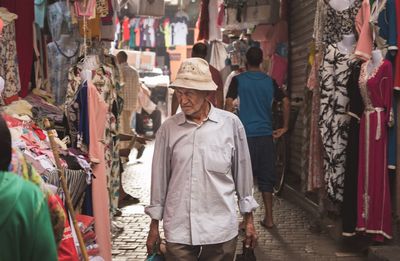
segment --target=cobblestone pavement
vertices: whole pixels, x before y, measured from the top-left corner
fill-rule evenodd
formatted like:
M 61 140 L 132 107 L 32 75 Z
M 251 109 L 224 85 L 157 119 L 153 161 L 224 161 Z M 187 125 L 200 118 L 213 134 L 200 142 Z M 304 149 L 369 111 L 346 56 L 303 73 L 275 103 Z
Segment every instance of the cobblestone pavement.
M 255 214 L 255 223 L 259 238 L 255 252 L 258 260 L 344 260 L 349 261 L 362 260 L 366 260 L 366 258 L 355 253 L 351 253 L 341 252 L 340 247 L 324 233 L 311 233 L 310 228 L 312 218 L 304 211 L 292 203 L 280 198 L 274 198 L 274 220 L 276 225 L 275 229 L 267 230 L 260 226 L 259 222 L 262 218 L 263 214 L 262 200 L 259 192 L 255 192 L 255 196 L 257 201 L 260 205 Z M 140 161 L 134 161 L 135 152 L 131 152 L 131 159 L 123 176 L 123 182 L 125 190 L 133 196 L 140 198 L 140 203 L 135 205 L 127 206 L 122 209 L 122 216 L 115 218 L 116 222 L 124 226 L 124 231 L 113 239 L 113 251 L 112 249 L 113 260 L 120 261 L 130 261 L 145 260 L 146 256 L 146 248 L 145 244 L 150 220 L 148 216 L 144 214 L 144 207 L 149 201 L 151 159 L 153 150 L 153 144 L 149 143 Z M 241 254 L 241 237 L 238 241 L 238 247 L 237 252 Z

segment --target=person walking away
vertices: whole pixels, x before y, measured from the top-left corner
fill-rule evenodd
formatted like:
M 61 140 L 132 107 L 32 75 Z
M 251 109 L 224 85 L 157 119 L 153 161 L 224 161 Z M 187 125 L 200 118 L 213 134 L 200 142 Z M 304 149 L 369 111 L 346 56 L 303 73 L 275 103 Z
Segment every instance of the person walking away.
M 26 261 L 52 261 L 57 260 L 57 250 L 52 227 L 49 211 L 45 197 L 37 186 L 12 173 L 7 172 L 12 157 L 11 138 L 10 132 L 5 121 L 0 115 L 0 154 L 0 230 L 1 260 Z
M 190 58 L 182 62 L 175 81 L 171 85 L 175 90 L 182 111 L 166 120 L 161 126 L 156 136 L 152 167 L 151 200 L 144 212 L 152 218 L 146 245 L 149 254 L 153 253 L 153 248 L 160 241 L 159 228 L 159 221 L 162 220 L 166 239 L 166 261 L 206 260 L 210 261 L 217 260 L 230 261 L 234 260 L 238 230 L 235 194 L 237 196 L 239 209 L 244 218 L 246 235 L 245 247 L 254 248 L 257 239 L 252 213 L 258 206 L 252 195 L 253 183 L 250 156 L 243 126 L 238 117 L 233 114 L 214 107 L 207 99 L 208 94 L 218 88 L 212 79 L 208 63 L 200 58 Z
M 222 109 L 224 105 L 224 98 L 223 91 L 224 87 L 222 78 L 220 72 L 213 66 L 209 64 L 209 68 L 212 78 L 212 79 L 217 86 L 217 90 L 209 93 L 208 99 L 213 105 L 215 107 Z M 207 56 L 208 50 L 207 45 L 201 42 L 194 44 L 192 51 L 192 57 L 201 58 L 205 60 Z M 178 108 L 179 104 L 175 93 L 172 98 L 171 111 L 173 116 L 175 114 Z
M 250 47 L 246 54 L 247 64 L 247 71 L 235 76 L 232 80 L 227 94 L 226 103 L 226 110 L 230 111 L 234 111 L 233 101 L 239 97 L 240 101 L 239 106 L 239 117 L 243 124 L 245 129 L 251 157 L 253 174 L 257 181 L 260 192 L 261 190 L 265 211 L 264 219 L 259 223 L 266 228 L 270 228 L 274 227 L 272 205 L 272 193 L 276 178 L 274 144 L 273 139 L 277 139 L 288 131 L 290 106 L 288 97 L 284 93 L 277 85 L 275 81 L 267 75 L 261 71 L 260 66 L 262 62 L 263 56 L 262 50 L 257 47 Z M 283 102 L 283 128 L 272 130 L 272 105 L 274 99 Z
M 138 101 L 138 94 L 140 86 L 139 75 L 136 69 L 131 66 L 127 63 L 128 57 L 125 51 L 120 51 L 116 56 L 123 84 L 120 93 L 123 100 L 123 107 L 120 120 L 121 128 L 121 135 L 133 136 L 132 141 L 120 141 L 120 154 L 127 154 L 121 157 L 121 162 L 124 163 L 128 161 L 130 151 L 134 146 L 137 150 L 137 158 L 140 158 L 144 150 L 144 145 L 137 141 L 136 134 L 132 129 L 132 123 L 135 119 Z M 130 203 L 134 204 L 139 202 L 139 199 L 131 196 L 124 191 L 121 180 L 122 180 L 121 176 L 123 171 L 121 167 L 120 176 L 119 205 L 122 206 Z

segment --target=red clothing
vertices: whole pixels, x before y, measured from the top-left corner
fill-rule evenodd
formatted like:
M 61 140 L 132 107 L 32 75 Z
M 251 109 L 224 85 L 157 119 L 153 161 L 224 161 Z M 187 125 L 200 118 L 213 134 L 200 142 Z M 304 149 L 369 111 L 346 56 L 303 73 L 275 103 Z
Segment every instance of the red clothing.
M 216 91 L 211 93 L 209 96 L 209 101 L 216 107 L 217 107 L 216 94 L 216 92 L 221 91 L 223 91 L 223 83 L 222 78 L 220 73 L 216 68 L 211 65 L 209 65 L 209 67 L 211 74 L 212 78 L 214 82 L 218 87 Z
M 199 34 L 197 40 L 199 41 L 205 39 L 203 40 L 208 40 L 209 38 L 209 19 L 210 21 L 209 14 L 209 6 L 210 0 L 202 0 L 201 5 L 201 10 L 198 22 L 199 32 Z
M 18 0 L 0 0 L 0 6 L 5 7 L 11 12 L 17 14 L 19 18 L 15 20 L 16 32 L 16 41 L 17 47 L 18 63 L 20 78 L 21 87 L 20 96 L 24 97 L 28 94 L 29 90 L 29 84 L 31 76 L 31 70 L 33 62 L 33 26 L 32 26 L 34 19 L 34 1 Z
M 390 110 L 392 106 L 393 81 L 392 74 L 392 65 L 388 60 L 384 60 L 380 66 L 376 68 L 374 72 L 368 75 L 367 71 L 368 61 L 362 65 L 360 76 L 360 90 L 365 107 L 364 113 L 361 119 L 360 126 L 359 153 L 359 167 L 357 200 L 358 204 L 357 219 L 357 230 L 376 235 L 374 240 L 383 241 L 383 237 L 392 238 L 392 228 L 391 205 L 388 171 L 387 165 L 388 125 Z

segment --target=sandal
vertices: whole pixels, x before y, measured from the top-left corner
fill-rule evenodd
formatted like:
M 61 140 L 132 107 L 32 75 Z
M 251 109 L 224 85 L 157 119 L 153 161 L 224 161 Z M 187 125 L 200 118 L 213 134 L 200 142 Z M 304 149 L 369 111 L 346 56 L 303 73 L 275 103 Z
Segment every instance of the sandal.
M 263 228 L 270 230 L 268 229 L 273 229 L 274 227 L 274 225 L 270 226 L 266 225 L 265 220 L 260 220 L 260 222 L 259 222 L 262 227 L 265 227 Z

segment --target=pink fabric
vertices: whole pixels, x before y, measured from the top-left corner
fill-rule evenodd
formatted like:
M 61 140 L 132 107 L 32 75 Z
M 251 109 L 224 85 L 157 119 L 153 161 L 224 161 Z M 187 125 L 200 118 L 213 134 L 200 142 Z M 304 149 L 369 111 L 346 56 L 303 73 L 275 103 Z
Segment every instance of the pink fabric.
M 272 57 L 272 64 L 270 67 L 269 74 L 277 83 L 280 88 L 284 82 L 286 77 L 287 69 L 288 62 L 286 58 L 282 57 L 277 54 L 273 54 Z
M 222 2 L 222 4 L 220 4 L 218 16 L 217 21 L 217 25 L 220 27 L 222 27 L 224 21 L 225 11 L 225 6 Z
M 383 240 L 382 235 L 390 239 L 392 235 L 392 228 L 391 205 L 388 171 L 387 164 L 387 152 L 389 111 L 392 105 L 393 79 L 392 76 L 392 66 L 390 62 L 386 60 L 368 78 L 367 71 L 368 61 L 362 65 L 360 77 L 360 89 L 365 106 L 365 110 L 360 123 L 359 168 L 357 200 L 358 204 L 357 219 L 357 230 L 377 235 L 374 240 Z M 378 110 L 373 108 L 383 108 L 382 112 Z
M 369 60 L 371 58 L 371 54 L 373 45 L 372 34 L 369 21 L 370 19 L 370 6 L 369 1 L 363 1 L 362 6 L 359 11 L 356 17 L 355 22 L 356 29 L 359 35 L 359 39 L 356 46 L 355 55 L 359 58 L 365 61 Z
M 99 160 L 99 163 L 94 165 L 93 172 L 96 178 L 92 181 L 93 212 L 96 221 L 95 224 L 95 230 L 97 237 L 97 241 L 100 247 L 100 256 L 104 258 L 107 261 L 111 261 L 111 246 L 110 229 L 109 206 L 109 200 L 107 188 L 107 178 L 105 174 L 104 146 L 103 142 L 106 123 L 106 119 L 108 110 L 108 106 L 98 92 L 96 88 L 92 83 L 88 83 L 88 105 L 90 133 L 89 156 L 91 159 L 95 158 Z
M 258 41 L 266 41 L 270 40 L 273 34 L 273 29 L 275 28 L 271 25 L 257 25 L 251 36 L 253 40 Z
M 281 20 L 276 24 L 274 26 L 274 31 L 273 37 L 277 44 L 278 43 L 283 43 L 288 42 L 288 26 L 287 21 L 283 20 Z

